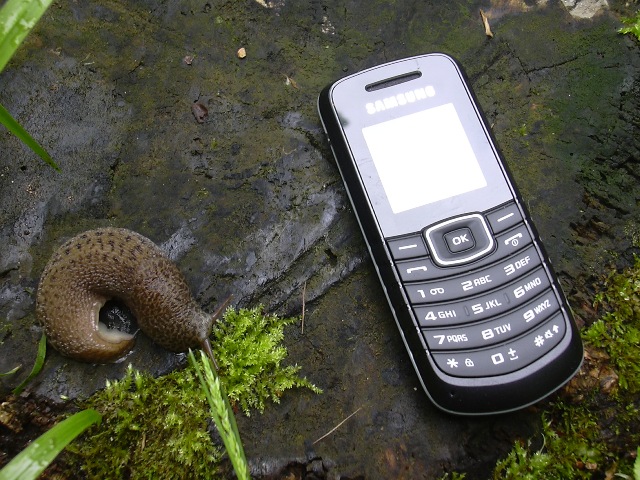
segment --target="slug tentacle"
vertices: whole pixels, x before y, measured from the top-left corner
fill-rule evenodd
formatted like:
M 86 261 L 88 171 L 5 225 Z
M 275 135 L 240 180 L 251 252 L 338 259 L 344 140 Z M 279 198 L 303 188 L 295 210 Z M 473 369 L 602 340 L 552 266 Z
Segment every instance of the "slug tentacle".
M 152 241 L 132 231 L 118 228 L 103 228 L 82 233 L 63 244 L 54 254 L 45 268 L 38 288 L 36 313 L 52 346 L 66 356 L 89 362 L 105 362 L 119 359 L 131 350 L 134 340 L 132 336 L 122 332 L 104 330 L 98 323 L 99 310 L 108 299 L 117 298 L 130 308 L 143 332 L 160 345 L 172 351 L 183 351 L 189 348 L 202 346 L 208 337 L 214 317 L 204 312 L 193 299 L 185 279 L 178 269 Z

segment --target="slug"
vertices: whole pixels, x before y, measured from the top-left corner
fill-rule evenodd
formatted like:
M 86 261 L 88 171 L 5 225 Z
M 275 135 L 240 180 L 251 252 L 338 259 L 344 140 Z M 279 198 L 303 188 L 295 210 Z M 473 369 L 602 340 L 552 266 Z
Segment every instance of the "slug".
M 44 269 L 38 288 L 36 302 L 36 314 L 51 345 L 63 355 L 86 362 L 101 363 L 119 360 L 133 348 L 134 336 L 117 330 L 109 329 L 99 322 L 99 311 L 108 299 L 116 298 L 125 303 L 135 316 L 141 330 L 159 345 L 171 351 L 180 352 L 193 347 L 201 347 L 213 358 L 208 338 L 212 325 L 229 300 L 212 315 L 204 312 L 194 300 L 184 277 L 162 250 L 147 238 L 130 230 L 119 228 L 102 228 L 82 233 L 66 242 L 54 253 Z

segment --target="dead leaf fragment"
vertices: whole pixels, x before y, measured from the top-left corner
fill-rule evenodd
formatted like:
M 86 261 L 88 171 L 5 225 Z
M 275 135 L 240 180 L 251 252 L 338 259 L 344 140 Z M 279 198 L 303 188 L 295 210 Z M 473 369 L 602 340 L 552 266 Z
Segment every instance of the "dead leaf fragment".
M 239 59 L 243 59 L 245 58 L 247 54 L 246 55 L 246 50 L 244 47 L 240 47 L 237 52 L 237 56 Z
M 19 419 L 18 413 L 13 405 L 8 402 L 5 402 L 0 405 L 0 425 L 4 426 L 15 433 L 18 433 L 22 431 L 22 425 Z
M 493 34 L 490 27 L 488 19 L 486 15 L 482 9 L 480 9 L 480 15 L 485 29 L 485 33 L 488 38 L 493 38 Z
M 298 89 L 299 88 L 297 82 L 292 78 L 285 74 L 282 75 L 285 77 L 285 85 L 289 85 L 293 87 L 294 89 Z
M 183 62 L 187 65 L 192 65 L 194 58 L 192 55 L 187 55 L 183 58 Z

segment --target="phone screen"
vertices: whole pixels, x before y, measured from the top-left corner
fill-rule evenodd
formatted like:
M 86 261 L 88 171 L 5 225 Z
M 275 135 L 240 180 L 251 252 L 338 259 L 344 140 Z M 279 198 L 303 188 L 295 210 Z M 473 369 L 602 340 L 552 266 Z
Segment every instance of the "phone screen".
M 421 82 L 419 88 L 405 84 L 394 85 L 387 89 L 370 91 L 355 88 L 351 85 L 339 81 L 331 91 L 331 98 L 351 155 L 357 167 L 359 178 L 363 185 L 384 237 L 389 238 L 417 232 L 446 218 L 486 211 L 513 200 L 513 196 L 494 147 L 461 78 L 434 70 L 429 76 L 427 85 Z
M 363 128 L 362 132 L 393 213 L 399 213 L 486 187 L 487 183 L 477 158 L 471 146 L 455 108 L 452 102 Z

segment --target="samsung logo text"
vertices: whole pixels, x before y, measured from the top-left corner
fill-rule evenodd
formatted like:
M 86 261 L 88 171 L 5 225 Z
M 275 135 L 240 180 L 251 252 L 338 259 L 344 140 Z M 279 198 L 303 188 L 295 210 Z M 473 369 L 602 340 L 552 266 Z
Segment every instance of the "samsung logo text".
M 368 114 L 372 114 L 419 101 L 435 96 L 435 90 L 433 86 L 427 86 L 422 88 L 419 88 L 381 99 L 372 102 L 366 103 L 365 107 Z

